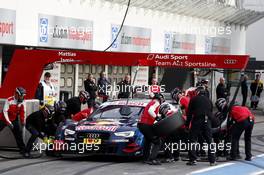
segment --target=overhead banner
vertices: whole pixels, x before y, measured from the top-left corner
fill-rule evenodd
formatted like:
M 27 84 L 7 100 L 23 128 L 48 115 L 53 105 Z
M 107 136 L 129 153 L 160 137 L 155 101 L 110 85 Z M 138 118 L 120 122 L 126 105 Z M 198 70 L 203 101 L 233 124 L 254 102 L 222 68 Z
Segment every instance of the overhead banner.
M 165 32 L 164 37 L 164 52 L 167 53 L 180 53 L 189 54 L 193 54 L 195 53 L 196 41 L 196 36 L 191 34 L 183 34 L 172 32 Z
M 13 94 L 13 89 L 18 86 L 22 86 L 25 87 L 28 93 L 26 98 L 33 98 L 41 76 L 44 66 L 50 63 L 86 64 L 103 65 L 126 66 L 155 66 L 164 67 L 187 68 L 209 68 L 214 69 L 218 68 L 227 69 L 236 69 L 241 70 L 245 68 L 250 57 L 246 55 L 208 55 L 180 54 L 136 53 L 114 52 L 78 51 L 47 50 L 23 50 L 17 49 L 14 53 L 6 76 L 3 85 L 0 89 L 0 98 L 5 98 Z
M 150 52 L 151 48 L 151 29 L 145 28 L 136 27 L 128 26 L 123 26 L 118 38 L 117 39 L 114 43 L 111 48 L 112 51 L 135 52 Z M 135 81 L 135 85 L 140 85 L 138 86 L 147 85 L 148 83 L 149 70 L 148 67 L 139 67 L 137 75 Z M 118 25 L 111 25 L 111 35 L 112 41 L 115 39 L 120 28 L 120 26 Z M 131 71 L 132 83 L 136 71 L 136 67 L 132 67 Z
M 206 37 L 205 40 L 205 53 L 210 54 L 230 54 L 231 43 L 230 39 L 221 37 Z
M 93 22 L 91 21 L 72 18 L 68 18 L 64 17 L 47 15 L 43 14 L 39 14 L 38 19 L 38 30 L 39 28 L 38 44 L 39 46 L 54 47 L 64 48 L 81 49 L 91 50 L 93 47 Z
M 136 27 L 128 26 L 123 26 L 123 27 L 119 35 L 119 36 L 112 46 L 111 49 L 113 51 L 136 52 L 150 52 L 151 48 L 151 29 L 145 28 Z M 116 37 L 120 27 L 119 25 L 111 25 L 111 34 L 112 42 Z
M 0 8 L 0 43 L 7 44 L 15 44 L 16 40 L 16 11 L 12 10 L 4 9 Z

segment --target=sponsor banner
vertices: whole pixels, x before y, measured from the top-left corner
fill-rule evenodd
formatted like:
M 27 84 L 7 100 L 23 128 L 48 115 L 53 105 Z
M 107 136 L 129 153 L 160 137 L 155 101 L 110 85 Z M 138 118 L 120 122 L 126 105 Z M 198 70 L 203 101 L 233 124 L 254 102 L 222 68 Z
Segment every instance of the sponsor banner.
M 0 8 L 0 43 L 9 44 L 15 44 L 16 38 L 16 12 L 13 10 L 4 9 Z
M 45 65 L 55 62 L 77 64 L 107 65 L 122 66 L 135 66 L 135 63 L 139 63 L 140 66 L 153 66 L 179 68 L 209 68 L 214 69 L 218 68 L 227 69 L 243 69 L 246 67 L 249 57 L 248 55 L 221 55 L 213 54 L 215 55 L 183 54 L 141 53 L 114 52 L 82 51 L 72 51 L 50 50 L 23 50 L 17 49 L 14 53 L 3 85 L 0 89 L 0 98 L 4 98 L 13 94 L 13 89 L 18 86 L 24 86 L 28 92 L 27 98 L 33 98 L 41 76 L 43 71 L 42 70 Z
M 230 39 L 221 37 L 206 37 L 205 40 L 205 53 L 210 54 L 230 54 L 231 43 Z
M 169 53 L 180 53 L 189 54 L 193 54 L 195 53 L 196 43 L 196 36 L 191 34 L 183 34 L 171 32 L 165 32 L 164 37 L 164 52 Z
M 83 131 L 88 130 L 103 131 L 108 131 L 115 132 L 118 128 L 118 126 L 103 126 L 97 125 L 99 126 L 78 126 L 76 127 L 76 131 Z
M 39 14 L 38 19 L 38 30 L 39 28 L 38 45 L 41 46 L 53 47 L 66 48 L 85 49 L 89 50 L 92 49 L 93 33 L 93 22 L 91 21 L 78 19 L 47 15 L 43 14 Z
M 151 29 L 137 27 L 127 26 L 123 26 L 123 27 L 119 35 L 119 36 L 113 45 L 112 44 L 111 50 L 114 51 L 134 52 L 150 52 L 151 46 Z M 111 33 L 112 41 L 114 40 L 117 35 L 118 32 L 120 27 L 119 25 L 111 25 Z
M 119 36 L 112 46 L 111 49 L 113 51 L 136 52 L 150 52 L 151 48 L 151 29 L 145 28 L 136 27 L 128 26 L 123 26 L 123 27 L 119 35 Z M 134 85 L 142 86 L 143 85 L 147 85 L 148 83 L 149 70 L 148 67 L 139 67 L 135 81 Z M 115 39 L 120 28 L 120 26 L 118 25 L 111 25 L 111 33 L 112 41 Z M 132 67 L 131 71 L 132 83 L 136 72 L 137 68 L 138 67 Z

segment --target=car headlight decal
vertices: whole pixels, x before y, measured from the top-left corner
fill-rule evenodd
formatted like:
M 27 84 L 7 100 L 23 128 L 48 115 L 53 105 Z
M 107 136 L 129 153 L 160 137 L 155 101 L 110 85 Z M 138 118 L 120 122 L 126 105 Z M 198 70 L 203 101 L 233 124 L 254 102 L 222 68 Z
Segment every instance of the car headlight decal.
M 64 133 L 65 136 L 70 135 L 74 135 L 75 133 L 75 131 L 74 130 L 66 129 L 65 128 Z
M 125 131 L 123 132 L 118 132 L 114 133 L 115 135 L 116 136 L 129 138 L 127 137 L 133 137 L 135 133 L 134 131 Z

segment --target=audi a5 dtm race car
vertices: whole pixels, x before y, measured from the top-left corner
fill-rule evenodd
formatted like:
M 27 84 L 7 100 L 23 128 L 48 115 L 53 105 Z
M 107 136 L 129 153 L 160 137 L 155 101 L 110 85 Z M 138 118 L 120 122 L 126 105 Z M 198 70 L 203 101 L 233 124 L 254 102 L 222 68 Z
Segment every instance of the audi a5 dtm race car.
M 57 130 L 53 147 L 54 151 L 58 153 L 67 154 L 71 153 L 72 154 L 101 155 L 133 156 L 141 156 L 143 153 L 144 137 L 137 127 L 137 122 L 145 107 L 150 100 L 148 99 L 134 99 L 128 102 L 125 100 L 117 100 L 103 103 L 98 110 L 95 111 L 90 117 L 79 122 L 66 121 L 63 126 L 60 126 Z

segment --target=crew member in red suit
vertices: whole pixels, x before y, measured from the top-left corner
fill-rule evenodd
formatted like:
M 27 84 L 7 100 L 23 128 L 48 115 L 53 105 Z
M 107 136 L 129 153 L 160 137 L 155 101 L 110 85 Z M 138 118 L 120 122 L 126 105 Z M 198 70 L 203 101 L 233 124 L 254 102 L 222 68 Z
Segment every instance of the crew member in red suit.
M 17 87 L 15 90 L 14 96 L 7 98 L 2 113 L 0 113 L 0 131 L 6 127 L 6 125 L 10 127 L 15 137 L 16 142 L 21 154 L 25 154 L 25 145 L 23 141 L 22 133 L 22 129 L 21 129 L 25 124 L 25 108 L 24 97 L 26 94 L 26 90 L 22 87 Z
M 145 162 L 151 165 L 160 165 L 161 163 L 156 159 L 161 145 L 161 141 L 159 137 L 155 135 L 153 128 L 153 123 L 160 118 L 158 114 L 159 112 L 159 107 L 165 100 L 163 95 L 159 93 L 156 93 L 149 97 L 153 98 L 152 99 L 147 105 L 144 109 L 143 114 L 142 114 L 138 124 L 138 127 L 141 132 L 144 136 L 145 140 L 144 149 L 145 150 L 144 154 Z
M 251 151 L 251 140 L 252 132 L 254 125 L 255 117 L 247 107 L 241 106 L 232 106 L 231 109 L 228 106 L 227 102 L 225 98 L 219 98 L 216 102 L 216 106 L 220 112 L 224 113 L 225 114 L 229 113 L 229 116 L 231 120 L 232 125 L 231 130 L 231 137 L 232 139 L 231 144 L 231 148 L 230 157 L 227 158 L 230 160 L 235 160 L 239 158 L 240 158 L 239 151 L 239 140 L 243 132 L 246 132 L 244 133 L 245 147 L 245 152 L 246 156 L 245 160 L 250 161 L 251 161 L 252 156 Z

